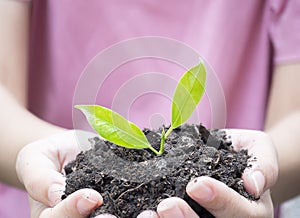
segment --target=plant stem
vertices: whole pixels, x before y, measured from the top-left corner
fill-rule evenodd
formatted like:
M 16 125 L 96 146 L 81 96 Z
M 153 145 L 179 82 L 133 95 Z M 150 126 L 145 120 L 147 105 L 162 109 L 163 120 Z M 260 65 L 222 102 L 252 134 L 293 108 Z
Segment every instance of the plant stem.
M 158 155 L 161 155 L 164 151 L 164 147 L 165 139 L 162 139 L 161 142 L 160 147 L 160 151 L 159 149 Z
M 161 155 L 160 151 L 158 151 L 151 146 L 148 147 L 148 148 L 157 155 Z
M 161 155 L 164 151 L 165 137 L 165 131 L 164 126 L 162 130 L 161 140 L 159 154 Z
M 170 127 L 165 134 L 164 138 L 167 139 L 167 138 L 173 130 L 174 129 L 171 125 Z
M 160 145 L 160 149 L 158 153 L 155 154 L 160 155 L 164 152 L 164 147 L 165 141 L 169 134 L 172 132 L 173 128 L 172 125 L 165 134 L 165 131 L 163 127 L 161 141 Z

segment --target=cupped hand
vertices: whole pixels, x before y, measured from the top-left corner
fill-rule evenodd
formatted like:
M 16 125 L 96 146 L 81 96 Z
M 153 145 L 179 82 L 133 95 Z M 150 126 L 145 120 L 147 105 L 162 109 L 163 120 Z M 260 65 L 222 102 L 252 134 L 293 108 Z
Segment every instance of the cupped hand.
M 264 133 L 259 131 L 231 129 L 226 131 L 231 138 L 235 150 L 248 149 L 248 153 L 256 157 L 256 161 L 252 162 L 252 167 L 246 169 L 243 175 L 244 185 L 247 191 L 257 197 L 260 196 L 259 201 L 250 201 L 242 196 L 232 189 L 228 187 L 223 183 L 209 177 L 200 177 L 193 180 L 187 185 L 186 190 L 189 196 L 194 199 L 197 203 L 205 208 L 217 218 L 226 217 L 234 218 L 236 217 L 240 218 L 245 217 L 262 218 L 273 217 L 273 206 L 270 194 L 270 189 L 276 182 L 278 174 L 278 164 L 276 151 L 269 137 Z M 173 218 L 196 218 L 198 216 L 189 206 L 185 201 L 179 198 L 174 197 L 163 200 L 158 206 L 157 213 L 149 212 L 144 212 L 138 217 Z
M 81 150 L 83 142 L 88 142 L 88 138 L 95 136 L 94 134 L 84 131 L 80 131 L 70 130 L 32 143 L 25 146 L 20 152 L 17 159 L 16 167 L 19 179 L 24 185 L 29 195 L 32 218 L 58 218 L 62 217 L 83 218 L 88 216 L 93 210 L 101 205 L 103 201 L 101 195 L 93 189 L 81 189 L 68 196 L 65 200 L 61 201 L 61 197 L 64 191 L 65 185 L 65 178 L 63 174 L 63 167 L 69 162 L 75 159 L 76 156 Z M 110 215 L 104 215 L 101 217 L 113 217 Z M 78 145 L 78 139 L 80 141 L 81 149 Z

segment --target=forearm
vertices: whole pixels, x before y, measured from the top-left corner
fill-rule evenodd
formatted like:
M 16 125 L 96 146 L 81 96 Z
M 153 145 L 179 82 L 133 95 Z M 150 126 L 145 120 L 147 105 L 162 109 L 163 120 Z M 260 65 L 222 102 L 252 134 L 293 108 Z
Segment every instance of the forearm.
M 274 204 L 278 204 L 300 193 L 299 191 L 300 177 L 299 173 L 300 161 L 299 155 L 300 153 L 300 97 L 299 99 L 300 91 L 299 83 L 300 77 L 300 63 L 288 63 L 286 64 L 281 64 L 276 66 L 274 70 L 269 99 L 265 126 L 265 130 L 271 137 L 278 151 L 279 169 L 279 175 L 278 182 L 272 191 L 272 195 Z
M 282 120 L 268 130 L 267 131 L 271 138 L 278 151 L 279 169 L 279 175 L 277 183 L 272 190 L 272 194 L 273 200 L 275 205 L 280 203 L 299 194 L 300 180 L 300 169 L 299 171 L 300 161 L 299 155 L 300 153 L 300 111 L 297 111 Z
M 17 178 L 15 167 L 16 158 L 18 153 L 22 147 L 31 142 L 36 140 L 58 132 L 63 131 L 63 129 L 50 124 L 38 118 L 32 114 L 17 102 L 13 96 L 0 84 L 0 96 L 2 109 L 0 115 L 0 180 L 11 185 L 22 187 Z
M 22 147 L 30 142 L 61 130 L 59 128 L 42 121 L 27 111 L 25 107 L 27 98 L 27 79 L 28 47 L 28 40 L 30 21 L 31 6 L 29 2 L 13 1 L 0 1 L 0 89 L 0 100 L 1 104 L 0 123 L 0 181 L 8 183 L 12 185 L 21 186 L 18 181 L 15 170 L 15 163 L 17 154 Z

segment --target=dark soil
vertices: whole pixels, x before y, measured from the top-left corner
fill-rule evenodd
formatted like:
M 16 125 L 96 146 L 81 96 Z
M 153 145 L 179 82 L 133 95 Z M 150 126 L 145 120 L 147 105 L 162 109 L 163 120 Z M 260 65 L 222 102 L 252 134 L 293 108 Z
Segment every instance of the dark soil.
M 165 151 L 162 156 L 156 156 L 151 151 L 144 149 L 138 150 L 122 148 L 111 143 L 98 138 L 94 138 L 90 140 L 94 147 L 88 151 L 79 153 L 76 160 L 70 163 L 65 167 L 66 179 L 66 190 L 63 199 L 75 191 L 82 188 L 91 188 L 100 192 L 104 199 L 104 204 L 93 212 L 92 217 L 101 214 L 110 213 L 123 218 L 129 218 L 136 217 L 141 211 L 149 209 L 156 210 L 157 205 L 164 199 L 172 196 L 176 196 L 185 200 L 201 218 L 215 217 L 196 203 L 186 194 L 185 189 L 186 185 L 194 178 L 201 176 L 209 176 L 222 182 L 250 200 L 255 200 L 254 196 L 251 195 L 245 191 L 241 177 L 243 172 L 249 164 L 250 157 L 245 149 L 237 152 L 233 150 L 230 139 L 223 131 L 215 130 L 209 131 L 201 125 L 184 125 L 183 127 L 175 129 L 166 140 Z M 161 134 L 161 129 L 155 131 L 151 131 L 145 128 L 144 132 L 154 148 L 159 148 Z

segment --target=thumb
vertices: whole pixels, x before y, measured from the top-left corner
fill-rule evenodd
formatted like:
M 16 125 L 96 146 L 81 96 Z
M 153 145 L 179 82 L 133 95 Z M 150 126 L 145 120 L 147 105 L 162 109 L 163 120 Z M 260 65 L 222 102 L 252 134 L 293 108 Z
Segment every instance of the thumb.
M 268 191 L 261 195 L 261 199 L 257 202 L 251 201 L 242 196 L 238 193 L 221 182 L 209 177 L 200 177 L 191 181 L 187 186 L 186 190 L 189 196 L 194 199 L 197 203 L 205 208 L 212 214 L 216 217 L 272 217 L 273 208 L 271 199 Z
M 90 189 L 82 189 L 75 192 L 70 195 L 65 199 L 52 208 L 48 208 L 35 206 L 32 211 L 32 217 L 47 218 L 57 217 L 58 218 L 62 217 L 83 218 L 88 216 L 91 212 L 102 204 L 103 200 L 100 194 L 94 190 Z M 35 204 L 39 204 L 38 202 L 34 202 Z

